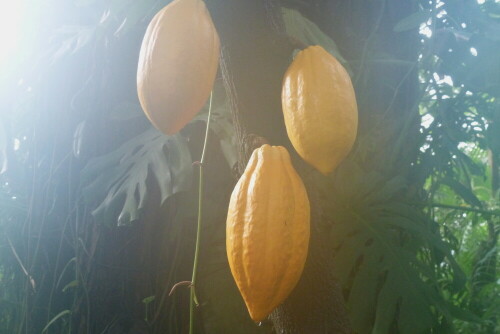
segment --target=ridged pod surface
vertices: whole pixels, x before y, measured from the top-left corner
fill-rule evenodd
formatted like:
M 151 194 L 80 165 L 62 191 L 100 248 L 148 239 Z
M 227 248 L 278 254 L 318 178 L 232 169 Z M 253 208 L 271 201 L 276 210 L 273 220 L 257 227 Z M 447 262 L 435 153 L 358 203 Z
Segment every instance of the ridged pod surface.
M 140 103 L 145 113 L 154 126 L 166 134 L 174 134 L 186 125 L 204 105 L 212 89 L 219 63 L 220 43 L 218 35 L 204 2 L 200 0 L 175 0 L 159 11 L 154 17 L 148 26 L 142 44 L 139 57 L 137 76 L 137 86 Z
M 330 174 L 347 155 L 353 146 L 357 132 L 358 116 L 356 98 L 349 74 L 337 60 L 320 46 L 311 46 L 297 54 L 294 60 L 285 73 L 282 89 L 282 105 L 287 133 L 289 138 L 299 155 L 307 162 L 324 174 Z
M 269 313 L 286 299 L 300 278 L 307 255 L 310 231 L 310 206 L 306 190 L 300 177 L 292 166 L 289 154 L 284 147 L 265 145 L 254 151 L 243 174 L 237 183 L 231 195 L 226 226 L 226 243 L 228 259 L 233 276 L 250 313 L 251 318 L 257 322 L 265 318 Z

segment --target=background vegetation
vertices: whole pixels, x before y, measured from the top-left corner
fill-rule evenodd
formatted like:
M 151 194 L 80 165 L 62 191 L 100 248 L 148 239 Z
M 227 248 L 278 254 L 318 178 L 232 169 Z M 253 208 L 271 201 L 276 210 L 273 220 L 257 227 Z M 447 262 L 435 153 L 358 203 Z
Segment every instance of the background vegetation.
M 310 190 L 319 220 L 327 225 L 326 248 L 318 259 L 340 285 L 352 328 L 358 333 L 492 333 L 499 331 L 498 241 L 500 214 L 500 3 L 496 1 L 345 1 L 288 1 L 255 1 L 281 15 L 278 31 L 296 46 L 281 49 L 282 66 L 289 63 L 294 48 L 319 43 L 343 62 L 352 75 L 360 108 L 360 132 L 353 152 L 332 176 L 324 177 L 295 161 Z M 199 160 L 206 119 L 206 109 L 179 134 L 167 137 L 154 130 L 142 113 L 135 92 L 135 75 L 139 48 L 147 22 L 167 1 L 89 0 L 53 1 L 25 8 L 32 26 L 25 29 L 31 44 L 19 58 L 19 62 L 2 76 L 0 132 L 0 333 L 186 333 L 188 311 L 188 291 L 180 289 L 168 296 L 173 283 L 190 279 L 193 253 L 197 200 L 197 181 L 192 162 Z M 206 0 L 230 56 L 230 73 L 222 69 L 214 90 L 214 115 L 207 167 L 206 221 L 203 228 L 197 330 L 201 333 L 270 333 L 294 306 L 294 298 L 309 305 L 300 290 L 283 312 L 257 326 L 250 321 L 227 268 L 223 228 L 228 196 L 239 172 L 242 142 L 232 106 L 234 92 L 228 91 L 226 73 L 240 74 L 238 53 L 231 53 L 232 44 L 247 43 L 248 53 L 256 63 L 265 52 L 261 45 L 246 42 L 254 33 L 223 19 L 228 2 Z M 241 118 L 251 132 L 267 137 L 274 144 L 290 145 L 272 134 L 280 117 L 263 125 L 242 113 Z M 234 1 L 234 12 L 253 20 L 242 1 Z M 272 65 L 258 64 L 254 69 L 257 77 Z M 239 35 L 225 34 L 225 24 L 234 28 Z M 305 277 L 306 283 L 316 283 L 314 275 Z M 266 90 L 267 81 L 254 84 Z M 272 23 L 262 31 L 272 31 Z

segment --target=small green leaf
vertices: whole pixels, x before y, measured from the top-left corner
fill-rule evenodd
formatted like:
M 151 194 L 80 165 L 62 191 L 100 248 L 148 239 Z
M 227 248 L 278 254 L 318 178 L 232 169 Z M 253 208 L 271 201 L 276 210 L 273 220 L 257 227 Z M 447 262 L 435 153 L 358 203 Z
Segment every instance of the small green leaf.
M 147 305 L 154 301 L 155 300 L 155 296 L 153 295 L 151 296 L 149 296 L 143 299 L 142 302 Z
M 62 292 L 66 292 L 68 289 L 76 287 L 79 285 L 79 281 L 78 280 L 74 280 L 64 286 L 62 290 Z
M 62 311 L 49 321 L 49 323 L 42 329 L 42 333 L 45 333 L 49 327 L 59 319 L 64 316 L 68 314 L 71 314 L 71 311 L 69 310 L 66 310 Z

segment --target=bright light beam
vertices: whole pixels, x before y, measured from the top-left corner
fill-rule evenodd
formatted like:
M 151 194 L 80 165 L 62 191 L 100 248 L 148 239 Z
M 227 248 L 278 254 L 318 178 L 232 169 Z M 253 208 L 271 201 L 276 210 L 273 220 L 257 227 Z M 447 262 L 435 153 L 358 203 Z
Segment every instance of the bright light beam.
M 24 2 L 23 0 L 0 0 L 0 73 L 5 72 L 18 51 L 21 34 L 21 29 L 22 13 Z

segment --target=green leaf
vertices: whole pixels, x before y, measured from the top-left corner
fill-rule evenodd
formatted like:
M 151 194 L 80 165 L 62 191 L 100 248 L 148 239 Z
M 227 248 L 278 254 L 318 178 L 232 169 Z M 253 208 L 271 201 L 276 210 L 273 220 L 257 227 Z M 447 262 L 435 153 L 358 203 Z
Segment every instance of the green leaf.
M 72 257 L 66 264 L 60 274 L 57 282 L 56 286 L 60 286 L 59 285 L 64 275 L 65 274 L 69 267 L 72 263 L 76 263 L 76 257 Z M 64 289 L 63 290 L 64 292 Z
M 42 329 L 42 333 L 45 333 L 51 325 L 57 321 L 59 319 L 64 316 L 68 314 L 71 314 L 71 311 L 69 310 L 65 310 L 63 311 L 62 311 L 49 321 L 49 323 Z
M 363 200 L 367 203 L 373 203 L 377 202 L 380 203 L 384 203 L 390 200 L 406 189 L 407 186 L 406 181 L 402 176 L 396 176 L 389 180 L 382 181 L 378 184 L 376 189 L 372 189 L 373 191 Z
M 182 135 L 165 136 L 154 128 L 150 129 L 131 139 L 115 150 L 103 156 L 91 160 L 82 172 L 83 193 L 86 200 L 90 205 L 96 206 L 92 213 L 98 222 L 107 223 L 118 222 L 118 225 L 126 225 L 139 219 L 148 199 L 148 182 L 155 182 L 160 191 L 160 204 L 164 203 L 169 197 L 179 192 L 188 190 L 191 184 L 192 170 L 192 161 L 186 141 Z
M 347 70 L 350 74 L 352 72 L 346 61 L 341 55 L 337 46 L 334 41 L 323 32 L 317 25 L 306 18 L 298 11 L 290 8 L 282 7 L 282 12 L 286 33 L 306 45 L 320 45 L 337 59 Z
M 147 305 L 154 301 L 155 300 L 155 296 L 153 295 L 151 296 L 149 296 L 143 299 L 142 302 Z
M 444 256 L 457 278 L 457 289 L 465 286 L 465 277 L 452 255 L 450 247 L 437 233 L 433 222 L 418 209 L 401 201 L 397 194 L 406 192 L 406 179 L 400 175 L 386 176 L 373 170 L 366 172 L 352 161 L 344 164 L 334 177 L 334 194 L 327 194 L 335 205 L 325 211 L 335 223 L 332 227 L 332 241 L 335 252 L 332 266 L 336 277 L 347 292 L 346 300 L 351 321 L 357 333 L 385 334 L 397 328 L 401 333 L 427 333 L 439 322 L 437 313 L 451 319 L 451 312 L 439 290 L 435 263 L 428 256 L 421 256 L 438 250 Z
M 442 179 L 442 183 L 448 186 L 467 203 L 471 205 L 472 206 L 478 207 L 482 207 L 482 205 L 478 198 L 475 195 L 471 190 L 458 181 L 450 177 L 446 177 Z
M 427 21 L 430 17 L 430 12 L 426 11 L 418 11 L 406 17 L 401 20 L 394 26 L 393 31 L 396 32 L 402 32 L 417 28 L 423 23 Z
M 237 141 L 232 120 L 229 101 L 221 81 L 216 81 L 213 90 L 211 120 L 210 125 L 212 130 L 218 138 L 221 146 L 222 151 L 231 169 L 236 164 L 238 160 Z M 204 109 L 197 115 L 193 121 L 207 121 L 208 111 L 208 102 Z
M 62 290 L 62 292 L 66 292 L 67 290 L 78 286 L 79 285 L 79 281 L 78 280 L 74 280 L 64 286 Z

